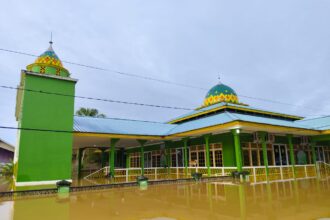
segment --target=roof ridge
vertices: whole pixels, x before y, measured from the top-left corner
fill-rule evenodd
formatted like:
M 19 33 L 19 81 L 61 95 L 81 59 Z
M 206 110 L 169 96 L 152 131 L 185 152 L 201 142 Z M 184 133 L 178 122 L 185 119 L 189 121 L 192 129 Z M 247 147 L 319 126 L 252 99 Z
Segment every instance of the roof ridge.
M 168 123 L 160 122 L 152 121 L 142 120 L 132 119 L 116 118 L 104 117 L 106 118 L 99 117 L 83 116 L 78 115 L 74 115 L 74 117 L 88 118 L 91 119 L 111 119 L 116 120 L 131 121 L 146 122 L 153 123 L 162 124 L 166 124 Z

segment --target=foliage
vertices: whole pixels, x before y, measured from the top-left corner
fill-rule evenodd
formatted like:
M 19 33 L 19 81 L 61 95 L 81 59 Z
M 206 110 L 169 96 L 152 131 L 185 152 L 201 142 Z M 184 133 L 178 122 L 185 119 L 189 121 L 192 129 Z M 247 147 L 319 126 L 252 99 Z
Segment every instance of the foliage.
M 76 111 L 76 114 L 80 116 L 86 116 L 93 117 L 104 118 L 107 116 L 104 114 L 99 114 L 99 111 L 97 109 L 89 108 L 82 108 L 84 107 L 80 108 L 80 109 Z
M 2 164 L 1 171 L 2 175 L 7 176 L 12 176 L 13 174 L 14 167 L 14 163 L 12 161 L 8 163 L 7 163 L 3 165 Z

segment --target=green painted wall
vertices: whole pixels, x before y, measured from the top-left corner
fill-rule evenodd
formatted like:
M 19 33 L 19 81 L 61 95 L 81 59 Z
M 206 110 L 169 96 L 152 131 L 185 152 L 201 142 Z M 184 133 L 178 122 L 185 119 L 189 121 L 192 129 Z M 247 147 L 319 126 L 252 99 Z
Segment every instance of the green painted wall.
M 71 168 L 72 146 L 73 137 L 72 133 L 54 132 L 32 131 L 20 130 L 19 137 L 18 160 L 16 174 L 16 182 L 37 181 L 43 181 L 67 179 L 71 179 Z M 38 93 L 25 90 L 22 94 L 21 104 L 18 103 L 20 113 L 18 114 L 19 125 L 23 128 L 32 128 L 52 130 L 72 131 L 73 127 L 74 101 L 74 97 L 68 97 Z M 63 80 L 47 77 L 42 75 L 38 76 L 23 73 L 21 85 L 26 89 L 40 90 L 55 93 L 59 93 L 75 95 L 75 81 Z

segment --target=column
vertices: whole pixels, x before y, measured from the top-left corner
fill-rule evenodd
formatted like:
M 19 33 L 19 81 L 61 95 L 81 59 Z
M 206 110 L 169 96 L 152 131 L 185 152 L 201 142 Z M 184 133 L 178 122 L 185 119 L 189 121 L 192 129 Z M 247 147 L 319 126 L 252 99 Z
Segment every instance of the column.
M 104 168 L 105 166 L 105 149 L 100 149 L 101 151 L 101 168 Z
M 115 169 L 115 146 L 116 144 L 119 140 L 120 139 L 112 138 L 110 140 L 109 160 L 110 171 L 110 175 L 113 177 L 114 177 Z
M 138 140 L 138 141 L 140 145 L 140 153 L 141 169 L 141 174 L 143 177 L 144 173 L 144 144 L 148 141 L 144 140 Z
M 292 134 L 288 134 L 287 136 L 288 140 L 288 144 L 290 153 L 290 162 L 292 166 L 294 177 L 295 179 L 295 159 L 293 147 L 292 138 Z
M 171 159 L 170 144 L 172 142 L 168 141 L 165 141 L 165 145 L 166 159 L 168 170 L 169 173 L 170 171 Z
M 188 152 L 187 150 L 188 146 L 188 142 L 189 138 L 188 137 L 183 139 L 184 147 L 184 161 L 185 171 L 185 175 L 188 175 Z
M 312 155 L 313 163 L 316 164 L 316 148 L 315 150 L 316 146 L 316 142 L 314 141 L 312 141 L 311 144 L 312 151 Z
M 239 129 L 233 129 L 232 131 L 231 129 L 234 139 L 234 143 L 235 151 L 236 163 L 237 169 L 240 173 L 242 170 L 242 156 L 240 143 L 240 139 L 239 135 L 240 131 Z
M 268 161 L 267 148 L 266 137 L 267 133 L 265 132 L 258 132 L 258 134 L 261 140 L 262 149 L 263 153 L 263 159 L 266 173 L 266 177 L 268 181 L 269 172 L 268 165 Z
M 81 159 L 82 161 L 82 157 L 84 149 L 82 147 L 80 150 L 79 148 L 78 155 L 78 179 L 81 178 L 81 173 L 82 163 Z
M 126 151 L 126 168 L 130 168 L 130 156 L 129 152 Z
M 209 139 L 211 136 L 211 134 L 208 134 L 204 136 L 205 143 L 206 159 L 206 163 L 208 176 L 212 175 L 211 174 L 210 165 L 210 154 L 209 143 Z

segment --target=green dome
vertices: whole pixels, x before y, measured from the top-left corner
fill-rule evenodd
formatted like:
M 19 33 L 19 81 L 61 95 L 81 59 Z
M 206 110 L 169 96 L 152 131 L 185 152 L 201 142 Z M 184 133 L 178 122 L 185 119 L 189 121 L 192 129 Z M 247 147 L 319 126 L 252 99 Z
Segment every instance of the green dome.
M 61 76 L 65 77 L 69 77 L 69 71 L 63 67 L 61 60 L 58 57 L 54 51 L 52 47 L 52 42 L 50 42 L 50 44 L 49 48 L 36 59 L 35 62 L 27 66 L 27 70 L 33 72 L 44 74 Z
M 237 104 L 238 103 L 239 103 L 237 94 L 236 93 L 233 89 L 226 85 L 221 83 L 219 83 L 210 89 L 206 96 L 204 100 L 203 107 L 211 105 L 222 102 L 233 103 Z

